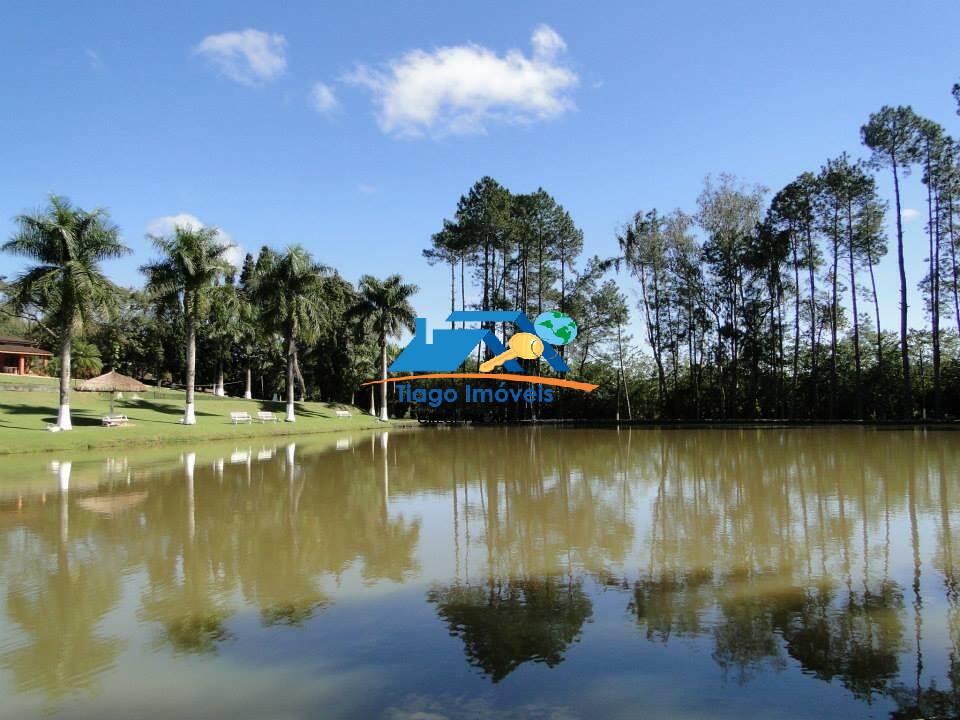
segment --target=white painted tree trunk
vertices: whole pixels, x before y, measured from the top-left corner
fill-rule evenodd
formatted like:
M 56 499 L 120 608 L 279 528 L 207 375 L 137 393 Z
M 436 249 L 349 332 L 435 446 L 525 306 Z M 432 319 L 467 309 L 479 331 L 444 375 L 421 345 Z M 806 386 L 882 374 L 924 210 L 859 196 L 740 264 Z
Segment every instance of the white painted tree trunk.
M 287 372 L 287 394 L 286 417 L 286 422 L 295 422 L 295 395 L 294 376 L 295 346 L 292 334 L 288 341 Z
M 193 320 L 190 316 L 189 306 L 185 298 L 186 322 L 186 399 L 185 414 L 183 420 L 184 425 L 196 425 L 194 394 L 195 372 L 196 336 Z
M 61 365 L 60 372 L 59 405 L 57 428 L 62 431 L 71 430 L 72 426 L 69 399 L 71 376 L 71 358 L 72 340 L 69 329 L 65 329 L 61 345 L 61 353 L 60 357 Z
M 224 383 L 224 376 L 222 359 L 218 359 L 217 374 L 217 381 L 214 392 L 216 396 L 221 397 L 225 396 Z
M 387 394 L 388 390 L 386 381 L 381 384 L 381 403 L 379 419 L 386 422 L 389 418 L 387 404 Z M 386 338 L 383 334 L 380 339 L 381 353 L 381 380 L 387 380 L 387 355 Z
M 251 370 L 248 366 L 246 369 L 246 379 L 244 397 L 246 399 L 252 399 L 252 374 Z

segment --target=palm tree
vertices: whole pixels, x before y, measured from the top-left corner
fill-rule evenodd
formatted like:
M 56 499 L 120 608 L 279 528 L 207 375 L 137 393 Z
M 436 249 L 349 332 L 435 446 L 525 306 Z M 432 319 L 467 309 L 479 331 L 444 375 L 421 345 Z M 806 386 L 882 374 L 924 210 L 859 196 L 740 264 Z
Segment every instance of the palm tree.
M 215 228 L 192 229 L 183 227 L 176 227 L 171 237 L 150 236 L 152 242 L 162 255 L 161 259 L 141 267 L 141 271 L 147 275 L 147 289 L 155 298 L 174 302 L 180 306 L 184 318 L 186 353 L 186 404 L 183 425 L 196 425 L 194 394 L 196 355 L 196 326 L 209 300 L 208 295 L 216 280 L 231 269 L 225 255 L 231 245 L 217 241 L 219 231 Z
M 60 383 L 59 410 L 56 428 L 63 431 L 72 429 L 69 404 L 72 341 L 77 330 L 113 303 L 117 288 L 101 271 L 100 262 L 127 254 L 131 251 L 119 241 L 119 229 L 110 222 L 108 213 L 102 209 L 87 211 L 72 206 L 67 199 L 52 194 L 48 208 L 35 214 L 23 214 L 16 218 L 18 229 L 9 241 L 2 246 L 4 251 L 32 259 L 37 262 L 25 270 L 7 290 L 10 305 L 19 314 L 34 308 L 44 316 L 39 324 L 60 342 Z
M 227 282 L 214 285 L 210 291 L 209 312 L 207 316 L 207 335 L 214 343 L 216 355 L 216 377 L 213 394 L 224 397 L 224 354 L 240 340 L 242 301 L 232 279 L 228 277 Z
M 103 368 L 103 363 L 99 349 L 95 344 L 78 338 L 74 341 L 71 351 L 73 368 L 71 372 L 80 378 L 86 379 L 95 377 L 101 373 Z
M 272 330 L 283 337 L 287 359 L 287 398 L 286 421 L 295 422 L 295 376 L 300 376 L 297 348 L 298 341 L 312 342 L 319 334 L 324 316 L 323 285 L 327 268 L 315 262 L 308 252 L 298 244 L 286 249 L 282 254 L 268 253 L 261 255 L 256 268 L 251 295 L 264 320 Z
M 254 302 L 252 296 L 252 287 L 255 277 L 255 266 L 251 257 L 248 253 L 240 278 L 237 294 L 239 302 L 238 333 L 237 342 L 238 350 L 244 366 L 245 382 L 244 399 L 252 399 L 252 366 L 256 358 L 262 352 L 261 326 L 259 309 Z
M 347 312 L 347 318 L 361 319 L 368 323 L 377 335 L 380 353 L 381 380 L 387 380 L 387 341 L 389 337 L 399 335 L 403 328 L 413 331 L 415 327 L 415 312 L 408 299 L 418 291 L 417 285 L 404 283 L 400 275 L 394 274 L 382 281 L 370 275 L 364 275 L 360 281 L 357 301 Z M 380 419 L 386 421 L 388 417 L 387 406 L 387 386 L 385 382 L 381 384 L 381 394 Z

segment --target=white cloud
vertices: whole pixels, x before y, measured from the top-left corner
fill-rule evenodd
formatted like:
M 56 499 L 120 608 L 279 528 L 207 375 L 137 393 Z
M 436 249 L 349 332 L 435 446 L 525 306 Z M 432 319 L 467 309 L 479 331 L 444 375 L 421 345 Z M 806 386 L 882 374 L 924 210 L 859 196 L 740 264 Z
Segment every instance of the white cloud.
M 550 27 L 544 24 L 540 24 L 534 31 L 531 38 L 531 44 L 534 50 L 535 56 L 548 59 L 556 57 L 557 55 L 566 51 L 567 47 L 566 43 L 558 33 Z
M 194 48 L 194 52 L 207 58 L 223 74 L 240 83 L 248 85 L 259 85 L 277 79 L 286 71 L 286 38 L 280 34 L 270 34 L 253 29 L 207 36 Z
M 371 195 L 376 193 L 376 187 L 372 185 L 364 183 L 359 183 L 356 189 L 361 193 L 367 195 Z
M 104 68 L 104 62 L 95 50 L 87 48 L 84 52 L 90 66 L 94 70 L 100 70 Z
M 190 230 L 202 229 L 207 226 L 198 218 L 190 213 L 179 213 L 174 215 L 158 217 L 147 224 L 146 231 L 147 235 L 166 236 L 173 234 L 177 227 Z M 237 269 L 241 268 L 246 254 L 242 247 L 233 241 L 231 235 L 222 229 L 217 228 L 217 238 L 219 242 L 230 244 L 226 254 L 227 261 Z
M 332 88 L 326 84 L 319 82 L 313 85 L 310 95 L 311 102 L 315 110 L 321 114 L 329 112 L 336 108 L 338 102 Z
M 903 220 L 908 222 L 916 219 L 920 217 L 920 213 L 918 210 L 911 208 L 903 208 L 901 212 L 901 216 Z
M 202 229 L 205 225 L 194 215 L 187 213 L 180 213 L 173 215 L 165 216 L 157 218 L 149 222 L 146 228 L 147 234 L 152 235 L 166 236 L 172 234 L 177 227 L 192 230 Z
M 483 132 L 489 122 L 525 123 L 557 116 L 574 107 L 568 93 L 579 81 L 577 75 L 561 61 L 567 45 L 551 27 L 539 25 L 531 36 L 532 54 L 528 56 L 518 50 L 510 50 L 502 56 L 487 48 L 473 44 L 439 48 L 433 51 L 413 50 L 379 68 L 360 65 L 345 77 L 345 81 L 370 89 L 378 109 L 378 123 L 384 132 L 402 136 L 419 136 L 429 132 L 439 135 Z

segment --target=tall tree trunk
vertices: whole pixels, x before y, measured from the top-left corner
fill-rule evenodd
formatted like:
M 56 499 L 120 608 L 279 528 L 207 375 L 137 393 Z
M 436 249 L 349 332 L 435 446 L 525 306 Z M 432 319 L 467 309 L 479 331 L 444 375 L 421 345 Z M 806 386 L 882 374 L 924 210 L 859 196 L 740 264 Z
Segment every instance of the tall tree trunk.
M 931 282 L 932 306 L 933 311 L 931 320 L 932 332 L 932 340 L 934 396 L 934 416 L 940 418 L 942 411 L 941 364 L 940 322 L 940 249 L 941 241 L 940 218 L 940 199 L 939 190 L 936 191 L 934 201 L 934 245 L 932 255 L 932 264 L 933 268 Z
M 456 297 L 455 286 L 455 260 L 451 260 L 450 265 L 450 291 L 451 313 L 455 312 L 455 301 Z M 455 321 L 451 321 L 451 329 L 454 329 L 455 325 Z
M 953 205 L 954 201 L 952 194 L 948 199 L 948 222 L 949 244 L 951 260 L 951 276 L 952 280 L 951 284 L 955 310 L 957 331 L 960 331 L 960 288 L 957 287 L 960 283 L 960 268 L 958 268 L 956 249 L 956 237 L 954 231 L 954 209 Z
M 807 265 L 809 290 L 811 371 L 811 378 L 812 406 L 809 410 L 809 414 L 816 415 L 819 410 L 818 354 L 817 325 L 816 289 L 815 268 L 815 250 L 812 235 L 812 230 L 808 227 L 806 231 L 808 261 Z
M 193 316 L 187 298 L 184 299 L 185 315 L 186 347 L 186 398 L 185 414 L 182 421 L 184 425 L 196 425 L 195 404 L 196 354 L 196 330 Z
M 658 411 L 662 414 L 664 410 L 666 382 L 661 353 L 658 328 L 656 328 L 654 315 L 651 311 L 648 285 L 647 283 L 645 266 L 643 262 L 639 262 L 636 267 L 636 271 L 639 277 L 641 288 L 641 299 L 643 304 L 648 341 L 651 347 L 657 369 L 658 385 Z M 654 283 L 654 290 L 655 296 L 653 302 L 658 303 L 656 295 L 656 286 Z M 618 325 L 618 344 L 620 330 Z
M 374 417 L 376 417 L 375 392 L 376 386 L 371 384 L 370 389 L 370 395 L 369 414 Z
M 296 422 L 295 409 L 295 371 L 296 349 L 294 336 L 292 332 L 288 332 L 287 343 L 287 368 L 286 393 L 287 397 L 286 402 L 286 422 Z
M 245 386 L 244 399 L 252 399 L 252 371 L 248 361 L 245 372 Z
M 465 311 L 465 260 L 464 255 L 461 255 L 460 260 L 460 278 L 461 300 L 461 310 Z M 466 328 L 466 321 L 464 320 L 461 324 L 461 328 Z
M 381 380 L 384 381 L 388 378 L 387 355 L 387 342 L 385 333 L 381 332 L 380 340 L 381 370 Z M 386 381 L 380 384 L 381 394 L 381 399 L 379 419 L 386 422 L 389 418 L 387 404 L 387 396 L 388 390 Z
M 58 420 L 56 426 L 61 431 L 72 430 L 72 424 L 69 401 L 70 394 L 71 374 L 72 333 L 70 327 L 65 327 L 61 338 L 60 361 L 59 402 Z
M 538 287 L 537 296 L 537 315 L 539 316 L 543 311 L 543 291 L 544 269 L 544 244 L 541 230 L 538 226 L 538 257 L 537 280 Z
M 851 299 L 851 310 L 853 318 L 853 331 L 855 366 L 856 400 L 856 416 L 858 420 L 863 420 L 862 366 L 861 359 L 857 295 L 852 208 L 848 202 L 847 212 L 848 236 L 847 240 Z
M 792 236 L 791 241 L 793 259 L 795 284 L 794 321 L 794 338 L 792 368 L 792 380 L 790 410 L 790 416 L 794 418 L 797 416 L 796 408 L 799 374 L 800 340 L 800 310 L 801 306 L 800 269 L 798 259 L 796 238 Z
M 829 413 L 830 420 L 835 419 L 836 411 L 837 381 L 837 344 L 838 308 L 838 297 L 839 235 L 837 213 L 835 213 L 832 249 L 833 258 L 832 269 L 831 310 L 831 357 Z
M 903 393 L 901 414 L 906 420 L 913 417 L 913 400 L 908 341 L 908 312 L 907 289 L 904 254 L 901 203 L 898 168 L 895 153 L 891 153 L 891 158 L 894 181 L 898 264 L 900 287 L 900 337 Z
M 617 326 L 617 340 L 619 361 L 621 381 L 622 381 L 628 418 L 628 420 L 632 420 L 632 412 L 629 393 L 625 375 L 621 325 L 618 321 Z
M 882 378 L 883 370 L 883 359 L 882 336 L 880 321 L 880 314 L 878 297 L 874 269 L 874 260 L 872 254 L 868 252 L 868 264 L 875 315 L 876 329 L 876 345 L 877 353 L 878 373 Z
M 948 245 L 950 249 L 951 267 L 951 288 L 954 302 L 956 326 L 960 332 L 960 286 L 960 268 L 958 268 L 956 249 L 956 238 L 954 230 L 954 217 L 953 196 L 948 197 L 948 208 L 947 212 L 948 222 L 948 232 L 949 236 Z
M 482 298 L 482 310 L 486 311 L 490 309 L 489 305 L 490 261 L 490 250 L 489 241 L 485 238 L 483 245 L 483 275 Z
M 295 377 L 301 388 L 301 402 L 306 402 L 306 386 L 304 378 L 300 369 L 298 351 L 296 347 L 294 347 L 294 356 L 293 360 Z
M 740 412 L 739 401 L 739 357 L 740 353 L 739 340 L 739 317 L 737 300 L 740 286 L 739 270 L 731 285 L 730 302 L 731 350 L 731 380 L 729 401 L 734 417 L 738 417 Z
M 693 385 L 694 399 L 695 419 L 699 420 L 701 415 L 700 384 L 700 375 L 698 353 L 698 344 L 694 311 L 695 299 L 692 292 L 688 294 L 687 304 L 688 342 L 688 354 L 690 378 Z
M 224 370 L 223 363 L 222 350 L 218 345 L 217 358 L 217 370 L 216 383 L 214 392 L 216 396 L 221 397 L 225 396 L 224 383 Z

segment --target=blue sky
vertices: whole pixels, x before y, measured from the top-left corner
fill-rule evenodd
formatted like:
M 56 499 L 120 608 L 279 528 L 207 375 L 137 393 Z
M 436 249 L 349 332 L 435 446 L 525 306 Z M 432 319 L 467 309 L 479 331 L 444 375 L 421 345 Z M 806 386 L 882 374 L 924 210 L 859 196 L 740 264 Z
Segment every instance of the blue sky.
M 908 104 L 960 134 L 950 87 L 960 76 L 956 39 L 960 2 L 867 2 L 616 3 L 396 2 L 364 3 L 6 2 L 0 12 L 0 235 L 10 236 L 13 215 L 40 206 L 49 191 L 64 194 L 83 207 L 107 206 L 136 255 L 108 267 L 117 282 L 140 284 L 136 267 L 153 255 L 143 234 L 183 214 L 220 227 L 243 249 L 301 243 L 349 279 L 399 272 L 421 285 L 417 310 L 439 319 L 447 305 L 446 274 L 422 261 L 420 251 L 474 180 L 489 174 L 518 193 L 542 186 L 570 210 L 586 236 L 586 253 L 611 255 L 617 226 L 638 209 L 693 209 L 705 174 L 725 171 L 774 190 L 843 151 L 862 156 L 857 128 L 882 104 Z M 884 325 L 895 327 L 896 264 L 891 253 L 880 270 Z M 923 219 L 907 223 L 911 286 L 920 278 L 924 255 Z M 918 173 L 907 181 L 906 207 L 924 210 Z M 20 267 L 19 260 L 3 257 L 0 273 L 10 275 Z M 913 323 L 924 321 L 914 301 Z

